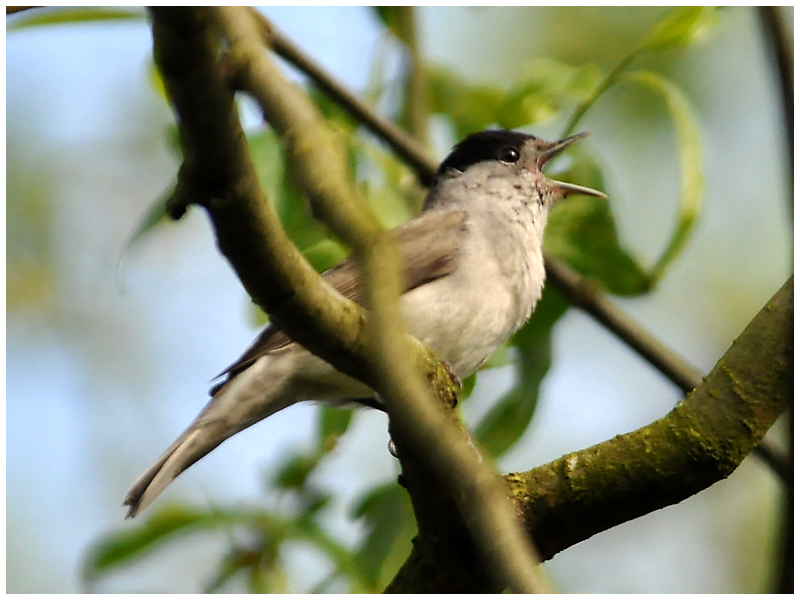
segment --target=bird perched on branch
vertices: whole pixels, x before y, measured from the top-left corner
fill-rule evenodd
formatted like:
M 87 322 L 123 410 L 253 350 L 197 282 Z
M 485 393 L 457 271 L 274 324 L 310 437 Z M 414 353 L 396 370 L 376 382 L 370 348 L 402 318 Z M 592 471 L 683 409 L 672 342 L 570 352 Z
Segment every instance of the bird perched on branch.
M 505 130 L 489 130 L 471 135 L 458 144 L 441 165 L 419 216 L 393 230 L 404 272 L 404 287 L 400 302 L 407 331 L 430 346 L 458 378 L 467 377 L 527 321 L 541 295 L 545 277 L 542 244 L 548 211 L 569 193 L 606 197 L 592 188 L 551 180 L 542 173 L 543 165 L 585 134 L 578 134 L 556 142 L 548 142 L 529 134 Z M 242 356 L 222 373 L 223 381 L 211 390 L 211 399 L 191 424 L 131 488 L 123 503 L 129 507 L 128 518 L 137 515 L 178 475 L 234 434 L 297 402 L 311 400 L 340 405 L 361 399 L 380 408 L 380 400 L 368 386 L 342 373 L 295 342 L 271 323 Z M 342 296 L 364 305 L 360 268 L 352 256 L 321 275 Z

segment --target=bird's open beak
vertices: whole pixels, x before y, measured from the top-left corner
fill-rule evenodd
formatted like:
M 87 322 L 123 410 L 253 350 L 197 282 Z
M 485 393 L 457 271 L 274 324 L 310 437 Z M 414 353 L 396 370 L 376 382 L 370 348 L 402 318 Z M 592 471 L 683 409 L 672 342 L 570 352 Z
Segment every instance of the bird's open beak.
M 587 132 L 582 132 L 552 143 L 543 150 L 538 160 L 538 167 L 541 169 L 551 159 L 556 156 L 573 143 L 589 135 Z M 607 198 L 607 195 L 595 189 L 570 183 L 549 179 L 553 186 L 564 194 L 564 196 L 571 194 L 581 194 L 603 198 Z

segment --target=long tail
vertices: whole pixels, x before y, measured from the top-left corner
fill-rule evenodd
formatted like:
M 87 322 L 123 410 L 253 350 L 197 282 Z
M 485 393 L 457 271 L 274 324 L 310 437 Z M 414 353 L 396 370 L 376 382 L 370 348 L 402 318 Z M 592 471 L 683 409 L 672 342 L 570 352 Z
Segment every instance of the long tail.
M 156 463 L 141 475 L 128 492 L 123 503 L 130 508 L 126 518 L 134 517 L 146 507 L 179 475 L 230 437 L 255 423 L 288 406 L 294 402 L 266 393 L 262 378 L 268 357 L 264 357 L 216 390 L 211 400 L 193 422 L 159 458 Z
M 152 502 L 179 474 L 219 445 L 230 436 L 224 437 L 211 435 L 207 428 L 200 427 L 193 425 L 182 434 L 162 455 L 157 462 L 141 475 L 128 492 L 123 503 L 129 508 L 126 518 L 132 518 Z

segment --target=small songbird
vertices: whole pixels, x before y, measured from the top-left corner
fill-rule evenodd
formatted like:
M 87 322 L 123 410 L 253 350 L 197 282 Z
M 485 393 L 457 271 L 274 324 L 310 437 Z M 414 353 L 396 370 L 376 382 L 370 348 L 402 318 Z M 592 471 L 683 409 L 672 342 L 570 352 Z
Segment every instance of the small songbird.
M 594 189 L 550 179 L 541 172 L 546 162 L 586 134 L 579 134 L 551 143 L 528 134 L 506 130 L 489 130 L 471 135 L 458 144 L 441 165 L 419 216 L 393 230 L 404 272 L 404 286 L 400 301 L 407 331 L 430 346 L 459 379 L 471 374 L 527 321 L 541 295 L 545 277 L 542 244 L 548 212 L 558 200 L 572 193 L 606 197 Z M 234 434 L 297 402 L 313 400 L 336 405 L 358 402 L 380 408 L 380 400 L 369 387 L 337 370 L 296 343 L 270 323 L 241 358 L 223 372 L 224 380 L 211 390 L 211 399 L 191 424 L 131 488 L 123 503 L 129 507 L 128 518 L 137 515 L 178 475 Z M 364 305 L 359 266 L 351 256 L 321 275 L 342 296 Z

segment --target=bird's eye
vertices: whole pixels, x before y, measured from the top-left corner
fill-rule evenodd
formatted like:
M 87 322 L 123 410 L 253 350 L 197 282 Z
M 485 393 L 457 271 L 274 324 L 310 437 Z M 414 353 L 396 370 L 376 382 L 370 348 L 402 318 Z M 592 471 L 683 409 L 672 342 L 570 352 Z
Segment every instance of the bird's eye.
M 501 149 L 499 153 L 499 160 L 508 163 L 514 163 L 518 161 L 520 157 L 520 153 L 516 148 L 512 147 L 506 147 Z

